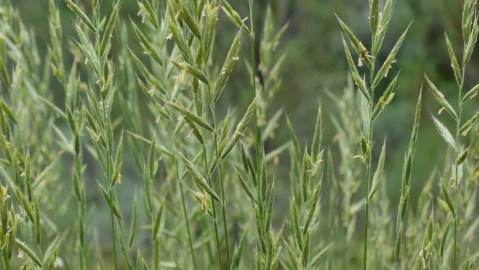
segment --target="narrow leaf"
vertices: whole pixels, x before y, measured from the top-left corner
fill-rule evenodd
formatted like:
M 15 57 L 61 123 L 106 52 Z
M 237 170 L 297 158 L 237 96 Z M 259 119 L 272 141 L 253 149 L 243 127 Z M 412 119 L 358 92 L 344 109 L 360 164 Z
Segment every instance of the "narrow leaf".
M 217 201 L 221 201 L 220 198 L 213 189 L 206 181 L 202 175 L 201 175 L 192 162 L 187 159 L 184 155 L 180 153 L 179 155 L 181 159 L 192 176 L 197 186 L 207 192 L 213 199 Z
M 385 61 L 380 69 L 377 73 L 374 79 L 373 86 L 374 87 L 378 86 L 382 79 L 387 77 L 390 69 L 391 69 L 396 60 L 396 57 L 403 43 L 412 23 L 410 23 L 397 42 L 393 48 Z
M 100 50 L 101 54 L 103 55 L 108 52 L 107 51 L 107 47 L 111 45 L 111 40 L 115 24 L 116 23 L 119 11 L 119 3 L 118 1 L 113 9 L 113 10 L 112 14 L 111 14 L 107 23 L 106 28 L 102 36 Z
M 23 242 L 18 239 L 15 239 L 15 242 L 18 246 L 31 260 L 41 268 L 43 268 L 42 262 L 32 249 L 31 249 Z
M 457 115 L 454 109 L 453 108 L 445 98 L 444 96 L 429 78 L 426 74 L 425 77 L 425 78 L 429 86 L 432 91 L 432 93 L 437 102 L 452 116 L 455 118 L 453 119 L 457 119 Z
M 362 60 L 366 60 L 366 65 L 367 63 L 370 68 L 372 64 L 368 62 L 369 58 L 368 57 L 368 51 L 366 48 L 347 25 L 336 15 L 336 17 L 339 23 L 343 33 L 347 35 L 356 52 Z
M 477 122 L 479 119 L 479 111 L 475 113 L 467 122 L 463 124 L 460 130 L 460 133 L 464 136 L 466 136 L 471 129 Z
M 470 90 L 465 94 L 462 100 L 463 103 L 470 99 L 474 98 L 478 93 L 479 91 L 479 84 L 476 85 Z
M 195 67 L 187 63 L 180 63 L 176 61 L 172 60 L 172 63 L 176 66 L 192 76 L 203 82 L 208 85 L 209 83 L 209 82 L 205 75 L 199 70 Z
M 386 151 L 386 140 L 384 140 L 380 156 L 378 162 L 376 170 L 373 177 L 373 181 L 371 189 L 369 193 L 368 197 L 369 201 L 374 195 L 377 191 L 384 178 L 384 170 Z
M 451 148 L 456 149 L 456 143 L 454 138 L 450 132 L 445 125 L 438 120 L 438 119 L 433 116 L 432 116 L 435 126 L 437 129 L 442 138 L 444 139 L 446 143 L 448 143 Z
M 224 147 L 220 147 L 221 159 L 224 159 L 237 143 L 239 140 L 243 135 L 250 118 L 251 118 L 256 109 L 256 97 L 249 106 L 246 112 L 243 117 L 238 124 L 229 143 Z
M 207 122 L 200 117 L 192 112 L 181 106 L 175 103 L 168 101 L 166 101 L 166 103 L 186 118 L 196 124 L 210 131 L 214 130 Z
M 79 16 L 82 21 L 94 32 L 96 32 L 96 28 L 92 22 L 88 17 L 81 9 L 78 5 L 77 5 L 71 0 L 65 0 L 68 7 L 70 9 L 78 16 Z
M 448 191 L 444 183 L 442 181 L 441 183 L 441 191 L 447 205 L 452 215 L 455 216 L 455 209 L 454 207 Z
M 232 6 L 225 0 L 220 0 L 221 4 L 222 4 L 222 8 L 224 12 L 230 20 L 234 24 L 240 29 L 244 29 L 248 34 L 250 33 L 250 29 L 248 28 L 244 22 L 244 21 L 240 16 L 236 10 L 234 10 Z
M 377 103 L 375 107 L 373 112 L 372 119 L 375 120 L 381 113 L 384 109 L 393 99 L 395 95 L 397 89 L 399 73 L 394 78 L 389 84 L 385 91 Z
M 455 77 L 457 83 L 460 84 L 461 82 L 461 76 L 460 67 L 458 61 L 451 43 L 447 33 L 444 33 L 445 38 L 448 52 L 450 58 L 451 64 Z
M 227 55 L 224 63 L 221 69 L 215 86 L 214 93 L 214 100 L 217 101 L 221 95 L 231 74 L 237 61 L 238 63 L 238 56 L 240 48 L 241 42 L 241 35 L 242 31 L 240 29 L 237 33 L 234 39 Z
M 157 238 L 161 222 L 164 210 L 165 204 L 166 203 L 162 202 L 157 214 L 156 215 L 155 221 L 153 227 L 153 237 L 156 238 Z
M 349 68 L 353 79 L 356 85 L 360 91 L 366 99 L 370 100 L 371 98 L 365 83 L 364 81 L 359 74 L 359 73 L 355 65 L 350 52 L 349 48 L 343 36 L 342 41 Z

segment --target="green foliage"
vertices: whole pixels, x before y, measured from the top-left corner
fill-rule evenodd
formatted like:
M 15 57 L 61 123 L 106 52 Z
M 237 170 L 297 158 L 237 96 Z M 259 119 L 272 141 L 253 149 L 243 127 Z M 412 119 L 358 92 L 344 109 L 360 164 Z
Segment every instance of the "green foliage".
M 0 1 L 0 269 L 13 269 L 303 269 L 473 269 L 477 268 L 479 254 L 476 236 L 479 223 L 477 215 L 479 132 L 477 125 L 479 117 L 471 101 L 478 94 L 479 86 L 468 87 L 468 72 L 479 32 L 476 0 L 464 1 L 460 31 L 463 37 L 462 52 L 457 54 L 454 40 L 446 33 L 444 51 L 451 61 L 451 74 L 457 85 L 457 99 L 452 99 L 442 87 L 425 75 L 425 83 L 439 106 L 438 114 L 426 119 L 437 129 L 445 159 L 435 162 L 429 157 L 428 161 L 434 168 L 427 181 L 417 181 L 420 149 L 425 143 L 418 138 L 424 129 L 422 88 L 411 103 L 416 103 L 409 140 L 402 161 L 402 175 L 396 178 L 390 167 L 395 158 L 394 134 L 383 135 L 378 128 L 384 119 L 409 118 L 392 113 L 406 69 L 399 75 L 395 64 L 415 25 L 410 23 L 394 40 L 387 36 L 398 2 L 394 0 L 369 0 L 368 42 L 352 25 L 347 15 L 336 16 L 342 44 L 350 77 L 344 91 L 328 91 L 309 121 L 297 121 L 275 106 L 288 78 L 284 76 L 289 59 L 280 44 L 290 25 L 279 25 L 273 6 L 266 6 L 262 15 L 261 1 L 237 2 L 201 0 L 149 0 L 133 1 L 139 18 L 125 18 L 121 11 L 132 4 L 127 1 L 62 1 L 48 0 L 48 39 L 40 39 L 11 1 Z M 238 108 L 229 99 L 238 88 L 249 104 Z M 305 144 L 299 131 L 302 126 L 311 126 L 312 136 Z M 387 191 L 397 186 L 398 201 Z M 288 92 L 290 96 L 317 99 Z

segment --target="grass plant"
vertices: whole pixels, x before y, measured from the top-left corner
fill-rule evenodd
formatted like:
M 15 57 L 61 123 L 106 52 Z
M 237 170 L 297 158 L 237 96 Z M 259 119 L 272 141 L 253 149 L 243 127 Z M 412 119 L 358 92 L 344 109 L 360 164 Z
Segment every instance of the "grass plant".
M 391 113 L 388 108 L 400 91 L 401 76 L 396 64 L 412 23 L 390 43 L 387 34 L 396 7 L 401 0 L 368 0 L 368 41 L 360 41 L 362 37 L 341 13 L 337 15 L 339 40 L 344 50 L 347 82 L 343 91 L 329 90 L 318 99 L 316 114 L 304 120 L 313 130 L 311 138 L 304 139 L 297 123 L 275 101 L 288 71 L 286 50 L 280 45 L 289 25 L 276 22 L 274 6 L 268 6 L 261 15 L 258 1 L 196 0 L 135 0 L 138 16 L 123 16 L 124 1 L 101 1 L 48 0 L 48 40 L 39 40 L 31 26 L 25 24 L 13 1 L 0 1 L 0 269 L 247 269 L 477 269 L 479 257 L 477 204 L 478 196 L 479 113 L 475 113 L 473 100 L 479 92 L 479 85 L 471 84 L 467 67 L 472 58 L 479 31 L 476 0 L 464 0 L 461 27 L 463 42 L 460 53 L 446 33 L 444 51 L 448 51 L 457 88 L 456 98 L 452 98 L 426 75 L 424 89 L 418 89 L 415 112 L 399 117 L 410 117 L 411 131 L 404 158 L 401 176 L 390 175 L 388 163 L 392 160 L 393 139 L 376 131 L 383 115 Z M 428 123 L 435 126 L 444 142 L 444 160 L 438 161 L 428 179 L 416 179 L 416 150 L 421 146 L 421 129 Z M 424 118 L 424 98 L 430 92 L 439 106 L 438 114 Z M 233 95 L 241 95 L 249 101 L 244 107 L 230 101 Z M 400 186 L 398 201 L 390 195 L 389 188 Z M 244 92 L 232 93 L 238 81 Z M 220 36 L 229 42 L 226 47 L 218 41 Z M 65 35 L 67 27 L 73 29 L 73 34 Z

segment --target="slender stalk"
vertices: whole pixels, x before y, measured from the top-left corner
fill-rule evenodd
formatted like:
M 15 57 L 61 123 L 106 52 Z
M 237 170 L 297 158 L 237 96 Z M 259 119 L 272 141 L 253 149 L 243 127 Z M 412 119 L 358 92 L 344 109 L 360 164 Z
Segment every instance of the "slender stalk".
M 111 136 L 107 135 L 112 133 L 111 130 L 112 129 L 110 116 L 108 111 L 104 107 L 103 114 L 103 123 L 105 135 L 107 142 L 106 156 L 108 157 L 107 164 L 107 177 L 108 195 L 111 201 L 114 202 L 114 192 L 113 171 L 114 163 L 112 155 L 113 151 L 113 144 Z M 110 207 L 111 239 L 112 238 L 112 256 L 114 268 L 116 270 L 118 269 L 116 241 L 117 241 L 116 237 L 116 233 L 115 216 L 113 206 L 112 204 Z M 105 106 L 105 100 L 103 99 L 103 106 Z
M 254 97 L 258 96 L 257 89 L 257 74 L 256 43 L 256 29 L 254 7 L 254 0 L 249 0 L 250 26 L 251 33 L 250 34 L 250 50 L 251 72 L 252 72 L 251 76 L 252 92 Z M 255 108 L 255 113 L 253 117 L 255 137 L 255 154 L 256 168 L 258 172 L 261 165 L 261 150 L 262 146 L 261 135 L 261 130 L 259 120 L 260 109 L 257 102 Z
M 111 201 L 113 201 L 114 195 L 114 189 L 112 180 L 113 176 L 112 147 L 112 143 L 109 136 L 105 136 L 108 142 L 106 152 L 106 156 L 108 157 L 107 164 L 106 173 L 107 177 L 108 195 Z M 111 239 L 112 257 L 114 269 L 116 270 L 118 269 L 117 254 L 116 231 L 115 216 L 114 212 L 113 205 L 110 205 L 110 211 Z M 103 115 L 103 120 L 104 126 L 108 128 L 110 124 L 110 119 L 105 109 Z M 104 132 L 109 132 L 105 130 Z
M 84 234 L 85 234 L 84 229 L 85 231 L 84 216 L 84 212 L 85 206 L 83 205 L 80 207 L 82 208 L 79 215 L 79 225 L 80 233 L 79 237 L 80 241 L 80 269 L 84 270 L 85 268 L 86 270 L 86 251 L 84 243 L 85 243 Z
M 7 260 L 4 256 L 3 259 L 4 260 L 2 260 L 4 264 L 5 269 L 7 270 L 11 270 L 12 268 L 12 262 L 11 260 Z
M 230 258 L 229 237 L 228 228 L 226 214 L 226 203 L 225 192 L 223 172 L 222 168 L 220 155 L 218 146 L 218 137 L 216 132 L 215 131 L 214 137 L 215 151 L 216 155 L 216 159 L 218 162 L 218 169 L 220 186 L 221 198 L 222 199 L 221 206 L 222 217 L 223 227 L 225 238 L 226 253 L 227 265 L 229 268 L 231 263 Z M 215 119 L 213 110 L 212 109 L 213 121 L 213 125 L 215 130 L 217 130 L 216 127 L 216 119 Z
M 217 218 L 217 211 L 214 199 L 211 195 L 210 197 L 210 201 L 212 206 L 213 217 L 213 221 L 215 234 L 215 238 L 217 250 L 217 253 L 218 261 L 220 269 L 222 269 L 221 243 L 219 233 Z M 203 156 L 205 169 L 206 173 L 206 177 L 209 185 L 213 186 L 212 180 L 211 176 L 209 172 L 208 159 L 206 146 L 203 143 Z
M 193 244 L 190 222 L 188 216 L 186 205 L 184 194 L 184 191 L 182 183 L 180 181 L 180 177 L 177 169 L 177 172 L 178 186 L 180 190 L 181 200 L 183 215 L 184 217 L 187 230 L 189 248 L 193 267 L 193 269 L 197 270 L 196 265 L 195 250 Z M 178 166 L 178 161 L 177 163 L 177 168 Z
M 110 209 L 110 220 L 111 228 L 112 248 L 112 257 L 114 268 L 116 270 L 118 269 L 117 256 L 116 249 L 116 235 L 115 216 L 113 210 L 114 209 Z M 113 198 L 113 189 L 111 188 L 109 188 L 109 194 L 110 198 Z
M 158 238 L 154 233 L 152 229 L 153 247 L 153 269 L 155 270 L 159 270 L 159 245 Z
M 364 233 L 363 256 L 363 269 L 367 270 L 368 243 L 369 211 L 369 195 L 370 187 L 372 179 L 372 151 L 374 144 L 374 135 L 373 137 L 374 129 L 374 121 L 373 117 L 374 103 L 374 96 L 375 90 L 374 86 L 375 70 L 375 63 L 373 60 L 372 68 L 370 72 L 370 87 L 369 91 L 371 97 L 368 104 L 368 114 L 369 118 L 368 121 L 367 140 L 368 148 L 368 153 L 366 153 L 368 159 L 367 162 L 366 172 L 367 178 L 366 177 L 365 200 L 365 216 Z
M 367 270 L 368 243 L 368 236 L 369 214 L 369 194 L 372 171 L 371 150 L 369 150 L 368 157 L 369 160 L 367 164 L 367 170 L 366 174 L 367 176 L 366 180 L 365 197 L 366 201 L 365 206 L 365 215 L 364 233 L 363 256 L 363 270 Z M 370 121 L 368 128 L 368 139 L 369 149 L 373 148 L 372 147 L 372 133 L 373 126 L 372 128 L 372 124 Z
M 225 191 L 223 175 L 221 165 L 219 165 L 220 182 L 221 196 L 222 200 L 221 205 L 222 218 L 224 234 L 225 239 L 226 253 L 227 264 L 229 267 L 230 261 L 229 240 L 228 232 L 228 228 L 226 216 L 225 197 Z
M 151 241 L 153 245 L 153 269 L 159 269 L 159 259 L 158 255 L 159 251 L 158 245 L 159 246 L 157 234 L 156 236 L 152 225 L 151 236 Z M 151 223 L 155 222 L 155 218 L 153 218 L 154 215 L 152 211 L 152 206 L 151 199 L 147 194 L 147 199 L 146 199 L 149 206 L 148 208 L 150 220 Z M 148 188 L 150 188 L 148 184 L 147 183 Z M 148 195 L 148 193 L 150 191 L 146 191 Z M 181 178 L 176 178 L 179 179 Z
M 456 147 L 455 159 L 454 168 L 454 204 L 455 209 L 454 222 L 454 241 L 453 264 L 453 268 L 458 269 L 457 259 L 458 253 L 457 239 L 458 229 L 458 221 L 457 223 L 459 212 L 459 188 L 458 184 L 459 170 L 459 158 L 461 154 L 461 136 L 460 131 L 462 123 L 463 105 L 462 98 L 462 94 L 464 85 L 466 66 L 462 66 L 462 71 L 460 84 L 458 86 L 458 108 L 456 126 L 456 131 L 455 135 Z
M 459 177 L 458 168 L 458 164 L 457 160 L 460 154 L 460 150 L 456 150 L 456 154 L 455 159 L 456 157 L 454 172 L 454 198 L 455 202 L 454 203 L 455 207 L 454 226 L 454 239 L 453 260 L 453 269 L 458 269 L 457 266 L 457 222 L 458 216 L 457 218 L 459 207 L 458 202 L 458 175 Z M 458 120 L 456 126 L 456 148 L 459 149 L 460 145 L 459 141 L 460 137 L 460 117 L 458 114 Z
M 153 268 L 154 270 L 158 270 L 159 268 L 159 255 L 158 257 L 159 249 L 158 240 L 156 239 L 152 242 L 154 243 L 153 250 Z
M 108 195 L 111 201 L 113 201 L 114 195 L 114 189 L 112 181 L 113 175 L 112 152 L 112 143 L 109 136 L 105 136 L 108 142 L 107 143 L 106 155 L 108 158 L 107 163 L 106 174 L 107 178 Z M 114 269 L 116 270 L 118 269 L 117 254 L 116 233 L 115 216 L 114 212 L 113 205 L 110 205 L 110 215 L 111 239 L 112 257 Z M 109 118 L 105 109 L 103 114 L 103 120 L 104 126 L 108 128 L 110 123 L 109 122 Z M 106 130 L 103 132 L 107 132 Z
M 259 229 L 258 234 L 259 239 L 258 252 L 263 254 L 257 256 L 258 269 L 268 269 L 272 268 L 269 248 L 266 246 L 270 243 L 264 243 L 265 239 L 271 240 L 268 234 L 268 228 L 264 226 L 271 226 L 268 224 L 264 224 L 264 216 L 267 211 L 266 199 L 268 186 L 267 188 L 266 177 L 266 167 L 263 160 L 264 150 L 263 148 L 260 118 L 261 109 L 257 102 L 255 105 L 255 113 L 253 114 L 254 130 L 255 165 L 256 173 L 256 178 L 258 182 L 258 186 L 256 186 L 256 191 L 257 205 L 255 206 L 256 210 L 256 222 Z M 256 53 L 257 49 L 256 44 L 256 38 L 255 7 L 255 0 L 249 0 L 250 30 L 250 50 L 251 72 L 251 82 L 252 92 L 255 98 L 259 101 L 262 89 L 257 90 L 257 73 L 258 71 Z M 265 256 L 266 261 L 262 261 L 261 256 Z
M 80 245 L 79 257 L 80 263 L 80 269 L 84 270 L 86 266 L 86 262 L 85 245 L 84 247 L 85 239 L 84 235 L 85 233 L 85 227 L 84 214 L 86 206 L 85 204 L 84 187 L 82 183 L 80 183 L 81 179 L 81 163 L 82 157 L 81 153 L 76 154 L 75 169 L 75 181 L 77 181 L 76 185 L 80 188 L 79 192 L 81 192 L 77 198 L 78 202 L 79 209 L 78 214 L 78 238 Z

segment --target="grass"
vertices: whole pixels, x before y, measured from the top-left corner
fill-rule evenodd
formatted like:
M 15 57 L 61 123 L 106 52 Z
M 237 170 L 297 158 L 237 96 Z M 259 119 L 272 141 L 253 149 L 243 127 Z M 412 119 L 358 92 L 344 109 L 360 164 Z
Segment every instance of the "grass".
M 268 8 L 266 14 L 257 14 L 257 3 L 253 0 L 233 6 L 228 1 L 138 0 L 138 18 L 124 19 L 121 15 L 121 0 L 110 5 L 97 0 L 85 6 L 71 0 L 48 0 L 49 41 L 38 41 L 10 1 L 0 2 L 0 64 L 1 86 L 0 115 L 0 231 L 1 269 L 303 269 L 477 269 L 479 254 L 476 236 L 479 225 L 476 206 L 479 143 L 478 113 L 473 114 L 473 99 L 479 92 L 479 85 L 470 87 L 467 66 L 473 54 L 479 31 L 476 0 L 466 0 L 463 7 L 461 61 L 451 40 L 446 33 L 444 51 L 448 51 L 457 88 L 457 97 L 450 99 L 426 74 L 424 90 L 419 88 L 415 114 L 411 113 L 411 134 L 404 158 L 402 176 L 386 179 L 391 142 L 375 132 L 380 115 L 389 113 L 388 106 L 399 93 L 401 76 L 395 65 L 412 23 L 396 39 L 390 49 L 384 48 L 388 28 L 398 2 L 394 0 L 369 0 L 369 41 L 361 41 L 341 14 L 336 15 L 350 80 L 343 91 L 329 91 L 318 107 L 316 116 L 308 120 L 314 131 L 310 140 L 301 143 L 295 122 L 274 106 L 275 95 L 281 90 L 282 72 L 287 56 L 279 45 L 289 25 L 276 25 L 273 8 Z M 415 181 L 415 159 L 421 128 L 425 122 L 433 123 L 444 142 L 445 161 L 438 163 L 427 181 Z M 240 79 L 250 105 L 237 109 L 227 102 L 232 81 Z M 423 117 L 423 98 L 430 94 L 437 102 L 439 109 L 432 117 Z M 394 180 L 400 181 L 400 198 L 397 202 L 388 196 L 387 185 Z M 228 49 L 220 48 L 216 37 L 221 34 L 229 38 Z M 62 22 L 60 10 L 67 6 L 74 18 Z M 73 25 L 74 36 L 65 36 L 66 23 Z M 333 112 L 325 111 L 325 103 L 333 104 Z M 280 187 L 287 185 L 287 194 L 280 193 Z

